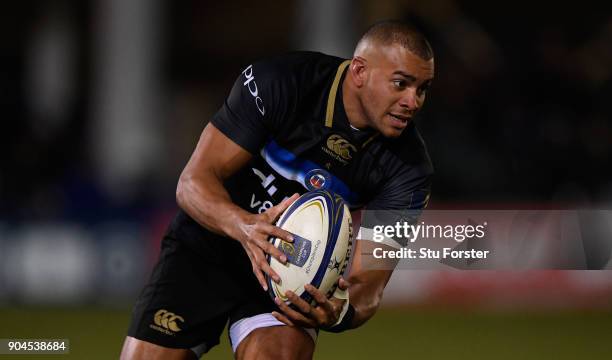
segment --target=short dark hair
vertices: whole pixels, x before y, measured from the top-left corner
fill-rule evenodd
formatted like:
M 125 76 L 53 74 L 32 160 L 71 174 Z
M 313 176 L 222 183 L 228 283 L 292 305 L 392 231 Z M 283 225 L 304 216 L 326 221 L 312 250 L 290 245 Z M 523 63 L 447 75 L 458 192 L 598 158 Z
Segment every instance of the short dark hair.
M 408 23 L 396 20 L 385 20 L 374 24 L 366 31 L 357 44 L 356 49 L 366 41 L 374 41 L 382 45 L 386 45 L 399 44 L 414 54 L 425 60 L 430 60 L 433 56 L 433 51 L 428 41 L 422 32 L 412 25 Z

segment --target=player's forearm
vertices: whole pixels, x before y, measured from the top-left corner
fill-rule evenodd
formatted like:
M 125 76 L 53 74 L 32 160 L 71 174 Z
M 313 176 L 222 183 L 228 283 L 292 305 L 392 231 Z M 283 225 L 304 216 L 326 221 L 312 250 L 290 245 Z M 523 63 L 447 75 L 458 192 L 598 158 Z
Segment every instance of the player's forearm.
M 355 311 L 352 323 L 353 328 L 361 326 L 375 314 L 379 307 L 383 295 L 384 289 L 391 275 L 392 270 L 365 270 L 361 269 L 361 264 L 358 260 L 354 265 L 347 280 L 351 284 L 349 288 L 349 300 Z
M 382 296 L 382 291 L 378 293 L 369 292 L 365 284 L 355 284 L 349 289 L 350 299 L 350 304 L 354 307 L 355 311 L 351 326 L 353 328 L 359 327 L 369 320 L 377 312 Z
M 216 233 L 236 239 L 240 240 L 239 226 L 244 223 L 250 214 L 232 202 L 230 197 L 221 180 L 214 177 L 214 175 L 195 176 L 188 174 L 182 174 L 177 187 L 176 199 L 178 204 L 187 214 L 204 227 Z

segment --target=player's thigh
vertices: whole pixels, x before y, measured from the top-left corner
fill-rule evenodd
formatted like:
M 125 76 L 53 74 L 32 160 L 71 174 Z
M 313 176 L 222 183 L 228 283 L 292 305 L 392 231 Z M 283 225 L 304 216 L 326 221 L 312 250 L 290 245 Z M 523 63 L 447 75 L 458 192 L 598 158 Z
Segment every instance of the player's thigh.
M 253 331 L 241 342 L 236 350 L 236 359 L 241 360 L 250 360 L 254 359 L 261 360 L 273 359 L 284 360 L 308 360 L 312 359 L 314 352 L 315 344 L 311 336 L 302 329 L 297 327 L 283 326 L 274 326 L 270 327 L 259 328 Z
M 198 360 L 194 352 L 188 349 L 178 349 L 168 348 L 127 336 L 125 340 L 123 346 L 120 358 L 122 360 L 160 360 L 164 359 L 173 360 Z
M 162 243 L 160 258 L 153 271 L 150 278 L 135 303 L 127 336 L 168 349 L 184 349 L 200 355 L 208 351 L 219 343 L 219 339 L 227 323 L 230 309 L 239 303 L 241 297 L 240 288 L 236 289 L 234 282 L 235 275 L 229 273 L 210 255 L 195 252 L 181 241 L 166 236 Z M 136 347 L 134 353 L 140 352 L 140 347 Z

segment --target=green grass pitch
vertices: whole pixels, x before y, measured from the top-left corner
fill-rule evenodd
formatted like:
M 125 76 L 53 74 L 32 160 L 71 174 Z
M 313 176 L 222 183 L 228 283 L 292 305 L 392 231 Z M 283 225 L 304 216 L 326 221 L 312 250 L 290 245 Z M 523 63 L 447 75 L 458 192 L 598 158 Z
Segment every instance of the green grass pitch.
M 318 341 L 315 359 L 506 359 L 612 359 L 612 312 L 595 311 L 585 312 L 569 311 L 511 312 L 486 312 L 459 310 L 427 309 L 383 309 L 369 322 L 361 328 L 342 334 L 322 333 Z M 0 308 L 0 338 L 70 338 L 70 355 L 20 355 L 16 356 L 0 355 L 0 359 L 113 359 L 118 357 L 129 319 L 129 310 L 115 310 L 95 308 Z M 223 333 L 221 344 L 202 358 L 208 359 L 228 359 L 232 358 L 227 333 Z

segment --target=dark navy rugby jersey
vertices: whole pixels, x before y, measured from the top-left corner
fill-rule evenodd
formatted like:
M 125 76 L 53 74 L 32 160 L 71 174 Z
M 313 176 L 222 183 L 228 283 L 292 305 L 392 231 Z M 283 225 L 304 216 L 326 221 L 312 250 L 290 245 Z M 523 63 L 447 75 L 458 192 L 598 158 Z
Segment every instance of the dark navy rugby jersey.
M 225 185 L 234 203 L 251 212 L 262 212 L 296 192 L 303 193 L 309 190 L 322 188 L 331 190 L 342 196 L 352 210 L 364 207 L 371 209 L 421 209 L 426 206 L 429 196 L 430 180 L 433 170 L 425 145 L 415 125 L 412 121 L 398 138 L 385 138 L 373 130 L 356 130 L 350 126 L 343 104 L 341 87 L 349 60 L 312 52 L 296 52 L 247 66 L 236 80 L 226 101 L 212 119 L 212 124 L 238 145 L 254 155 L 250 163 L 226 181 Z M 171 233 L 181 232 L 180 227 L 185 225 L 194 226 L 193 221 L 181 211 L 171 227 Z M 208 232 L 196 224 L 202 231 Z

